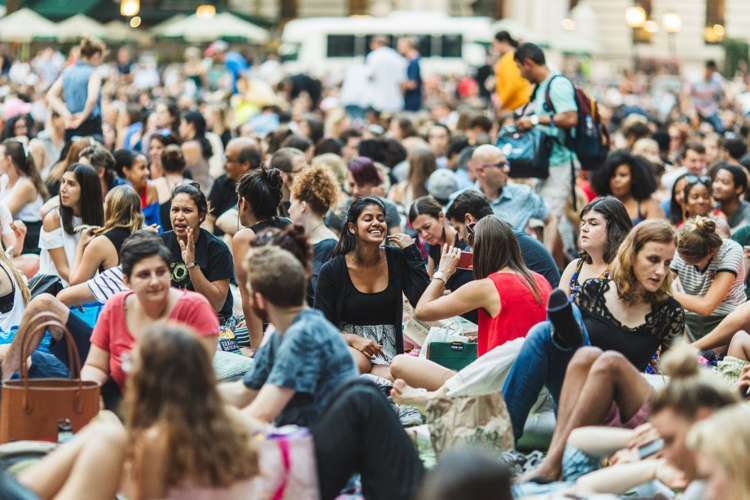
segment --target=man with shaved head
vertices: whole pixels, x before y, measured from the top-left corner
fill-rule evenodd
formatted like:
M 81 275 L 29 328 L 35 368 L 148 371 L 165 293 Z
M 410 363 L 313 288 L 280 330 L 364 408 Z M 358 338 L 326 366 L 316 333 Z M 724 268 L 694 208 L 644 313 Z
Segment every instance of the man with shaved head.
M 216 179 L 213 185 L 208 198 L 211 210 L 206 219 L 207 230 L 214 232 L 218 237 L 225 233 L 218 227 L 213 228 L 217 218 L 230 209 L 237 205 L 236 184 L 243 175 L 251 170 L 260 168 L 262 161 L 262 153 L 255 140 L 247 137 L 240 137 L 231 140 L 227 145 L 225 152 L 225 173 Z
M 473 188 L 483 193 L 490 203 L 494 213 L 499 217 L 509 223 L 515 230 L 524 231 L 530 219 L 534 218 L 547 221 L 549 211 L 542 198 L 538 195 L 527 185 L 508 183 L 509 165 L 505 156 L 500 149 L 492 145 L 485 144 L 476 148 L 472 156 L 472 161 L 477 182 Z

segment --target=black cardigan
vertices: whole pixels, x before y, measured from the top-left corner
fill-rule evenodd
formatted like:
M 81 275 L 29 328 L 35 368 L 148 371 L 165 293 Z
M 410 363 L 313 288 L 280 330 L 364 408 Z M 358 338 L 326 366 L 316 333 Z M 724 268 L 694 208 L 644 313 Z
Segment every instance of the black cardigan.
M 314 307 L 322 311 L 328 320 L 338 327 L 342 327 L 341 315 L 344 297 L 356 291 L 349 277 L 346 262 L 344 255 L 338 255 L 330 260 L 321 268 L 317 284 Z M 417 302 L 429 284 L 429 278 L 426 272 L 425 265 L 418 248 L 413 244 L 403 250 L 395 247 L 385 247 L 389 274 L 395 281 L 394 285 L 404 293 L 411 304 L 416 307 Z M 396 311 L 383 311 L 383 324 L 391 324 L 396 326 L 396 345 L 397 353 L 403 353 L 403 309 L 400 302 Z

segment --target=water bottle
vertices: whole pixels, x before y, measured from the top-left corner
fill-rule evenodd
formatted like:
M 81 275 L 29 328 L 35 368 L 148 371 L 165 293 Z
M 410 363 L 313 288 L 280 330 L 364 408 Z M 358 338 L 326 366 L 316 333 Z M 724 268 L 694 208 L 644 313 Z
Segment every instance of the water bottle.
M 62 444 L 72 439 L 73 437 L 72 425 L 70 419 L 65 418 L 58 420 L 57 426 L 58 430 L 58 436 L 57 440 L 58 444 Z

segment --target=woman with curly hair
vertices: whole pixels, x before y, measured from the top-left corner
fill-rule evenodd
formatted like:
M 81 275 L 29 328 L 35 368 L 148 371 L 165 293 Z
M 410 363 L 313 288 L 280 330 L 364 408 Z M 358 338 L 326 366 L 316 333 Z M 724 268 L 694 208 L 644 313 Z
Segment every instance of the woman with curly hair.
M 591 180 L 592 186 L 598 196 L 610 195 L 620 200 L 624 205 L 634 225 L 648 219 L 660 219 L 665 217 L 658 202 L 653 196 L 657 188 L 657 183 L 647 159 L 629 153 L 625 151 L 616 151 L 610 154 L 603 167 L 595 172 Z
M 293 223 L 303 226 L 313 248 L 312 273 L 308 286 L 307 303 L 312 305 L 318 276 L 322 266 L 329 260 L 338 241 L 337 235 L 325 225 L 323 219 L 330 209 L 334 207 L 339 196 L 339 189 L 335 178 L 329 169 L 323 166 L 312 166 L 296 176 L 292 185 L 290 199 L 289 215 Z

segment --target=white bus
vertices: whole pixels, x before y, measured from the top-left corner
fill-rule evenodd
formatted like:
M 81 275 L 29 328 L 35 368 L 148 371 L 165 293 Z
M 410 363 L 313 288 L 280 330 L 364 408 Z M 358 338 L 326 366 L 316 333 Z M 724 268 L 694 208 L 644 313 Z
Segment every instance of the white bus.
M 308 72 L 320 77 L 343 77 L 346 66 L 355 61 L 362 61 L 369 50 L 370 41 L 374 35 L 386 36 L 395 47 L 396 38 L 409 35 L 417 40 L 421 57 L 422 74 L 435 74 L 465 73 L 470 68 L 483 64 L 487 48 L 493 36 L 491 19 L 486 17 L 453 17 L 431 12 L 395 12 L 385 17 L 365 16 L 310 18 L 292 20 L 285 25 L 281 39 L 280 55 L 287 72 Z

